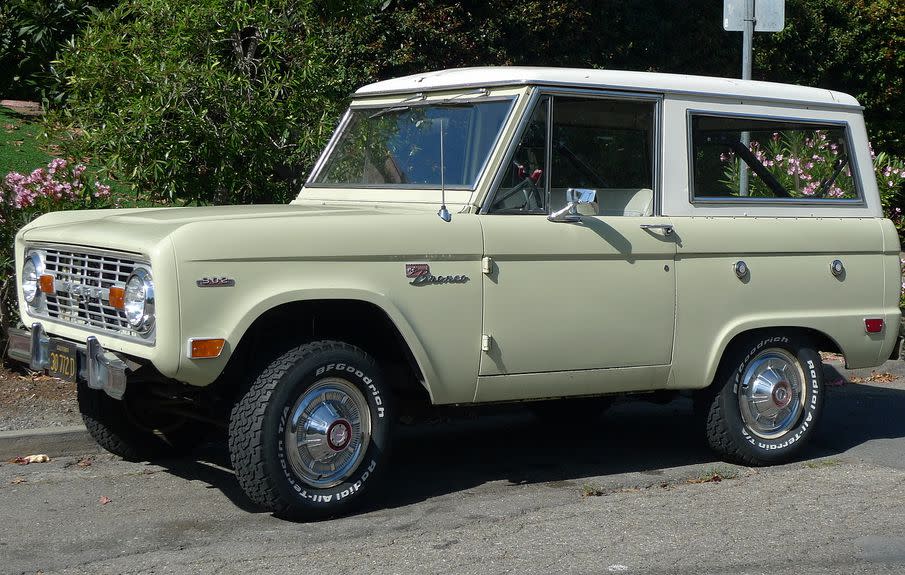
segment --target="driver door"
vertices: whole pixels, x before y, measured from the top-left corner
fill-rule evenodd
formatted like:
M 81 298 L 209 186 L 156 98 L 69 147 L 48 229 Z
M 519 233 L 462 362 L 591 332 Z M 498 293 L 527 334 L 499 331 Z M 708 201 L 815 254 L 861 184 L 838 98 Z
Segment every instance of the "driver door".
M 487 342 L 481 361 L 478 400 L 515 399 L 663 387 L 671 360 L 675 318 L 676 281 L 674 267 L 676 244 L 670 219 L 654 215 L 656 159 L 654 142 L 658 99 L 639 97 L 614 98 L 551 94 L 540 97 L 496 191 L 481 215 L 486 255 L 491 260 L 490 272 L 484 276 L 484 332 Z M 578 222 L 550 222 L 546 215 L 565 206 L 569 188 L 595 189 L 597 203 L 580 206 Z

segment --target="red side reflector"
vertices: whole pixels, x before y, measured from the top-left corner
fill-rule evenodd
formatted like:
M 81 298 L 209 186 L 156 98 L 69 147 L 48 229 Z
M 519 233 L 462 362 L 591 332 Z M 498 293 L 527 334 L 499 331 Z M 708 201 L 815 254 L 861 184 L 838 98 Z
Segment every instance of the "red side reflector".
M 54 284 L 54 276 L 49 274 L 44 274 L 39 277 L 39 283 L 40 291 L 47 294 L 51 294 L 51 295 L 55 293 Z
M 124 303 L 125 289 L 122 287 L 114 286 L 109 288 L 109 303 L 111 307 L 121 310 L 124 309 Z
M 884 324 L 884 320 L 879 318 L 864 319 L 865 325 L 865 329 L 867 333 L 879 333 L 883 330 Z

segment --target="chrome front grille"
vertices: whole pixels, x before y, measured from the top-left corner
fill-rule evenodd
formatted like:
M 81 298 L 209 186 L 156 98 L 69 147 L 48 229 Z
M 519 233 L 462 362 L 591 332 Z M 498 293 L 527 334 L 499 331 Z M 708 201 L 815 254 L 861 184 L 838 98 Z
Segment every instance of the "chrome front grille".
M 46 294 L 46 315 L 50 318 L 127 338 L 148 341 L 130 327 L 123 311 L 110 306 L 109 289 L 114 286 L 123 288 L 132 272 L 140 262 L 125 255 L 55 248 L 41 248 L 45 255 L 45 273 L 54 276 L 55 294 Z

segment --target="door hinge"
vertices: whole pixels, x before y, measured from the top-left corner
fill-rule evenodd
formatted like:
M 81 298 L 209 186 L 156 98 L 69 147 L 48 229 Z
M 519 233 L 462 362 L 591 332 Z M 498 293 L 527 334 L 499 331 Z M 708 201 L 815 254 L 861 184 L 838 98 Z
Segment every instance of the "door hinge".
M 493 261 L 491 257 L 482 257 L 482 273 L 486 275 L 492 273 L 493 265 Z
M 490 335 L 484 334 L 481 339 L 481 352 L 490 352 L 492 345 L 492 338 Z

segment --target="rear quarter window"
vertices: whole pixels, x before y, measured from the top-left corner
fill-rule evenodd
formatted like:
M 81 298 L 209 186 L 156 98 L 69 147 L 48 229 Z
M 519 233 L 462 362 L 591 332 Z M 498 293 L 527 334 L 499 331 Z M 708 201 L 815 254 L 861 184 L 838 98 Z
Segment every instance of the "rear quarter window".
M 862 198 L 856 180 L 847 126 L 842 123 L 765 119 L 690 113 L 691 181 L 693 199 L 697 204 L 711 201 L 817 203 L 860 203 Z

